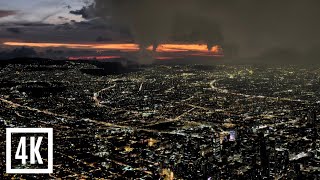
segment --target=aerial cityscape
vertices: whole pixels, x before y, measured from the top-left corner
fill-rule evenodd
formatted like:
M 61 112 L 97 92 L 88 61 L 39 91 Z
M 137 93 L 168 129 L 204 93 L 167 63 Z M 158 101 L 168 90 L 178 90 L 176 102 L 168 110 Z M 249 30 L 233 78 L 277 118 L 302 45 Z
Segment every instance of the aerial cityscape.
M 320 180 L 320 33 L 319 12 L 320 1 L 282 0 L 259 1 L 255 0 L 97 0 L 1 0 L 0 5 L 0 180 L 13 179 L 78 179 L 201 180 Z
M 141 67 L 130 72 L 105 75 L 90 75 L 84 69 L 93 71 L 99 67 L 85 61 L 22 60 L 10 60 L 1 67 L 1 115 L 0 122 L 2 127 L 53 127 L 55 147 L 54 156 L 54 174 L 41 176 L 45 178 L 82 178 L 89 179 L 96 178 L 119 179 L 127 178 L 140 179 L 211 179 L 318 179 L 320 170 L 320 145 L 318 116 L 320 99 L 319 90 L 320 69 L 313 67 L 245 65 L 156 65 Z M 15 175 L 1 174 L 7 178 L 27 178 L 33 175 Z M 1 135 L 2 148 L 5 141 Z M 2 163 L 1 169 L 5 169 Z

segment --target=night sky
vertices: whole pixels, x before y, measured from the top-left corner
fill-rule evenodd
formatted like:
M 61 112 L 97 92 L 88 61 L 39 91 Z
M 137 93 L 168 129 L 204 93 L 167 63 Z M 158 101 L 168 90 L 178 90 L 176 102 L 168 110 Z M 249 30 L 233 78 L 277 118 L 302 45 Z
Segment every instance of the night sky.
M 74 0 L 34 0 L 30 1 L 20 0 L 0 1 L 0 48 L 4 50 L 9 48 L 13 48 L 12 43 L 20 42 L 33 43 L 46 43 L 33 47 L 37 49 L 43 45 L 43 48 L 58 48 L 47 43 L 59 43 L 64 45 L 59 49 L 78 49 L 82 50 L 87 48 L 74 47 L 74 44 L 90 45 L 95 44 L 135 44 L 141 49 L 155 48 L 162 44 L 192 44 L 205 44 L 208 50 L 218 45 L 222 47 L 225 53 L 231 51 L 236 52 L 237 56 L 242 58 L 266 56 L 281 56 L 285 59 L 304 56 L 318 56 L 318 50 L 320 46 L 320 26 L 318 22 L 320 15 L 318 9 L 320 2 L 315 0 L 282 0 L 281 2 L 274 0 L 259 2 L 252 0 L 245 0 L 240 2 L 235 0 L 226 1 L 214 0 L 164 0 L 160 1 L 152 0 L 139 0 L 135 1 L 125 0 L 88 0 L 84 1 Z M 178 50 L 185 47 L 176 46 Z M 23 46 L 30 46 L 29 43 Z M 24 44 L 14 44 L 20 46 Z M 93 47 L 88 50 L 96 49 Z

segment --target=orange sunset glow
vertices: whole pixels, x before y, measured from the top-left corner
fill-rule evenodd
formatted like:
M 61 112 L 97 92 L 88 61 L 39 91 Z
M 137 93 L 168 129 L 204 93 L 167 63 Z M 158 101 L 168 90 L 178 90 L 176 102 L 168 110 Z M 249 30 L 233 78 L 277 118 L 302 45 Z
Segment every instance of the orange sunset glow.
M 192 51 L 205 52 L 220 53 L 220 49 L 219 46 L 214 46 L 209 52 L 206 44 L 162 44 L 158 46 L 157 51 L 158 52 L 183 52 Z M 151 50 L 153 48 L 151 47 L 147 48 Z
M 47 48 L 61 48 L 80 49 L 84 49 L 105 50 L 117 50 L 127 52 L 133 51 L 137 51 L 139 50 L 139 46 L 138 44 L 128 43 L 123 43 L 101 44 L 84 44 L 62 43 L 34 43 L 28 42 L 30 43 L 22 42 L 5 42 L 4 45 L 11 46 L 24 46 L 28 47 Z M 222 55 L 222 49 L 218 46 L 214 46 L 209 52 L 206 44 L 162 44 L 157 47 L 157 52 L 185 52 L 192 51 L 202 53 L 218 54 Z M 146 49 L 151 50 L 154 48 L 150 46 Z
M 87 49 L 106 50 L 118 50 L 131 51 L 135 51 L 139 50 L 139 46 L 136 44 L 122 44 L 118 43 L 110 44 L 83 44 L 63 43 L 34 43 L 16 42 L 5 42 L 4 45 L 11 46 L 24 46 L 29 47 L 48 48 L 61 48 L 80 49 Z

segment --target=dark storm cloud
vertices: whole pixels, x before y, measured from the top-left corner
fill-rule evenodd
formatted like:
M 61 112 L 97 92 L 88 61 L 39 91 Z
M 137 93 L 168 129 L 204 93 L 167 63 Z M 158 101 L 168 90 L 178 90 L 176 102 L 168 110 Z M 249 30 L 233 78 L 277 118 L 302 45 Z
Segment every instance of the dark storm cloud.
M 81 18 L 88 19 L 93 18 L 93 5 L 88 5 L 90 6 L 85 7 L 87 6 L 81 8 L 80 10 L 74 10 L 70 11 L 70 14 L 76 15 L 80 15 L 83 17 Z
M 18 28 L 11 27 L 13 28 L 9 28 L 5 29 L 9 32 L 10 32 L 14 34 L 20 34 L 21 32 L 22 31 Z
M 150 1 L 146 0 L 132 1 L 126 0 L 122 1 L 110 0 L 105 1 L 101 0 L 96 0 L 96 4 L 97 14 L 107 19 L 111 19 L 111 21 L 114 25 L 122 27 L 123 29 L 128 28 L 135 39 L 143 48 L 152 44 L 156 45 L 159 43 L 174 39 L 178 41 L 202 41 L 210 44 L 208 45 L 221 43 L 222 38 L 220 32 L 220 30 L 216 22 L 210 20 L 195 12 L 196 8 L 192 9 L 193 4 L 181 2 L 184 4 L 178 4 L 178 1 L 171 1 L 167 0 L 159 1 Z
M 15 42 L 37 42 L 76 43 L 91 43 L 96 41 L 98 36 L 103 36 L 99 39 L 104 41 L 113 39 L 113 42 L 122 42 L 127 41 L 127 37 L 123 35 L 119 32 L 113 30 L 108 26 L 101 22 L 97 18 L 97 20 L 88 21 L 84 22 L 73 22 L 56 25 L 47 24 L 43 23 L 18 23 L 7 25 L 3 25 L 0 29 L 0 43 L 12 41 Z M 18 37 L 16 33 L 12 33 L 12 30 L 16 31 L 18 28 L 21 33 Z
M 97 14 L 105 18 L 109 21 L 111 19 L 114 25 L 122 26 L 128 28 L 137 41 L 144 47 L 150 44 L 159 43 L 167 41 L 181 41 L 190 42 L 205 41 L 208 45 L 217 44 L 221 44 L 227 47 L 232 47 L 237 50 L 239 56 L 244 57 L 248 57 L 257 56 L 264 53 L 269 54 L 268 52 L 278 48 L 287 49 L 297 52 L 304 52 L 313 47 L 319 47 L 320 41 L 320 24 L 318 20 L 320 16 L 320 12 L 318 9 L 320 1 L 314 0 L 271 0 L 267 1 L 247 0 L 229 0 L 227 1 L 215 0 L 139 0 L 135 1 L 129 0 L 95 0 L 96 6 Z
M 0 18 L 12 15 L 16 14 L 15 13 L 15 11 L 14 11 L 0 10 Z
M 41 27 L 54 26 L 54 25 L 46 23 L 38 22 L 20 22 L 18 23 L 14 23 L 14 25 L 28 27 Z
M 18 47 L 20 48 L 16 48 L 12 50 L 8 50 L 0 51 L 0 59 L 8 59 L 20 57 L 35 57 L 37 56 L 37 52 L 32 48 L 24 47 Z

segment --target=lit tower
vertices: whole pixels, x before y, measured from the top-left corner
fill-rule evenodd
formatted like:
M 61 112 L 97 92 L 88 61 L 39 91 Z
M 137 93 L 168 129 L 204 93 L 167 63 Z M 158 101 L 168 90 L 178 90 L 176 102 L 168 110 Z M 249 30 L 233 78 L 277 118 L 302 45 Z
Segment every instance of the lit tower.
M 214 133 L 213 136 L 213 152 L 214 158 L 218 160 L 219 161 L 220 161 L 221 155 L 221 148 L 220 139 L 220 135 L 218 133 Z

